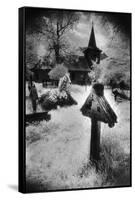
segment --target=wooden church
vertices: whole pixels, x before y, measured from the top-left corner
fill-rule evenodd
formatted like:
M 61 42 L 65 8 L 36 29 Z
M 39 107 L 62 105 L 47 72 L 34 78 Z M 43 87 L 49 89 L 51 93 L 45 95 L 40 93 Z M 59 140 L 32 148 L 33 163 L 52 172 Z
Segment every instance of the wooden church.
M 69 63 L 65 63 L 63 64 L 67 67 L 70 74 L 71 79 L 72 83 L 84 85 L 82 84 L 86 84 L 87 81 L 88 83 L 89 76 L 88 78 L 88 74 L 92 69 L 93 62 L 92 61 L 96 62 L 98 64 L 101 62 L 99 61 L 103 59 L 108 56 L 104 55 L 106 54 L 101 54 L 102 50 L 99 49 L 96 44 L 96 39 L 95 37 L 94 26 L 92 22 L 92 27 L 88 44 L 88 47 L 83 50 L 83 52 L 84 56 L 79 56 L 78 60 L 77 62 L 73 64 Z M 33 79 L 37 82 L 51 81 L 48 74 L 52 68 L 53 67 L 47 66 L 47 67 L 42 64 L 40 60 L 31 70 L 34 74 Z

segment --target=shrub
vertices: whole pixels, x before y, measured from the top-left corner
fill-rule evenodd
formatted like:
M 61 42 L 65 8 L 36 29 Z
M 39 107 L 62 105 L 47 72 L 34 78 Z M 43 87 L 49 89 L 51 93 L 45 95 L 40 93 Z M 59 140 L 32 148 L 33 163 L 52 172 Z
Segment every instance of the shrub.
M 59 80 L 59 78 L 63 77 L 65 74 L 66 72 L 67 74 L 68 70 L 63 64 L 59 64 L 55 66 L 49 73 L 49 75 L 50 79 Z

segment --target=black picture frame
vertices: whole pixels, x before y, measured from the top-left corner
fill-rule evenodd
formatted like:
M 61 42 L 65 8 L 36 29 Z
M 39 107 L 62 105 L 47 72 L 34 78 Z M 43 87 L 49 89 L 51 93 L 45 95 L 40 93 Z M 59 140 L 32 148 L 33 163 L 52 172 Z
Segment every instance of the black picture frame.
M 95 189 L 114 188 L 127 187 L 131 187 L 132 185 L 132 14 L 130 13 L 123 13 L 100 11 L 79 10 L 52 8 L 47 8 L 27 7 L 21 7 L 23 8 L 19 8 L 19 75 L 19 84 L 18 82 L 19 88 L 18 86 L 19 94 L 19 142 L 18 140 L 19 146 L 19 174 L 18 179 L 19 177 L 18 183 L 19 187 L 18 188 L 19 192 L 25 193 L 42 192 L 52 192 L 63 191 L 78 190 Z M 26 80 L 26 69 L 25 65 L 26 53 L 25 48 L 26 50 L 26 22 L 28 18 L 27 17 L 26 13 L 30 15 L 30 14 L 34 12 L 36 13 L 37 10 L 42 12 L 47 10 L 47 11 L 51 10 L 52 11 L 58 10 L 60 11 L 64 11 L 87 12 L 102 13 L 115 15 L 116 14 L 124 15 L 128 15 L 130 19 L 130 23 L 129 25 L 130 29 L 129 33 L 130 43 L 130 88 L 131 95 L 130 104 L 130 156 L 129 160 L 130 164 L 130 172 L 129 183 L 124 185 L 114 185 L 102 187 L 79 188 L 61 189 L 53 189 L 41 190 L 37 191 L 33 185 L 29 185 L 29 189 L 27 186 L 26 181 L 26 127 L 26 104 L 25 100 L 26 90 L 25 84 Z

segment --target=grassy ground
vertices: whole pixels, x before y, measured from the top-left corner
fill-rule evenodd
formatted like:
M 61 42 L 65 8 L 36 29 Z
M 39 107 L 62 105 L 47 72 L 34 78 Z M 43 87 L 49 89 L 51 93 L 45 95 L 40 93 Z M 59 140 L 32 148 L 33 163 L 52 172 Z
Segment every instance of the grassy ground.
M 80 111 L 80 107 L 84 102 L 90 91 L 90 87 L 85 88 L 84 86 L 72 85 L 72 96 L 77 100 L 78 104 L 77 106 L 73 106 L 66 108 L 59 108 L 56 110 L 50 112 L 51 116 L 51 120 L 47 122 L 43 121 L 38 124 L 32 124 L 26 127 L 26 169 L 27 191 L 40 191 L 62 189 L 85 188 L 100 187 L 130 185 L 130 102 L 126 101 L 119 103 L 114 102 L 114 100 L 109 89 L 105 89 L 105 96 L 118 116 L 118 122 L 114 128 L 109 128 L 107 124 L 102 123 L 101 142 L 101 154 L 100 169 L 97 173 L 93 164 L 88 162 L 89 161 L 90 139 L 90 130 L 91 124 L 90 119 L 83 116 Z M 26 112 L 30 114 L 31 110 L 30 101 L 27 99 L 26 106 Z M 41 85 L 37 85 L 39 95 L 45 92 Z M 37 111 L 41 111 L 40 106 Z

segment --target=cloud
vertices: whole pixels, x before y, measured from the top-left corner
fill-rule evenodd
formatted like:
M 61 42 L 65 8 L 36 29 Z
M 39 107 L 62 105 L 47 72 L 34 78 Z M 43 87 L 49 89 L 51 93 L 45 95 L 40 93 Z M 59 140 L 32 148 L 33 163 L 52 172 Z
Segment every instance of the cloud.
M 75 36 L 79 37 L 85 39 L 83 38 L 87 39 L 88 37 L 88 35 L 84 32 L 80 32 L 74 29 L 74 30 L 71 31 L 71 33 L 75 34 Z

